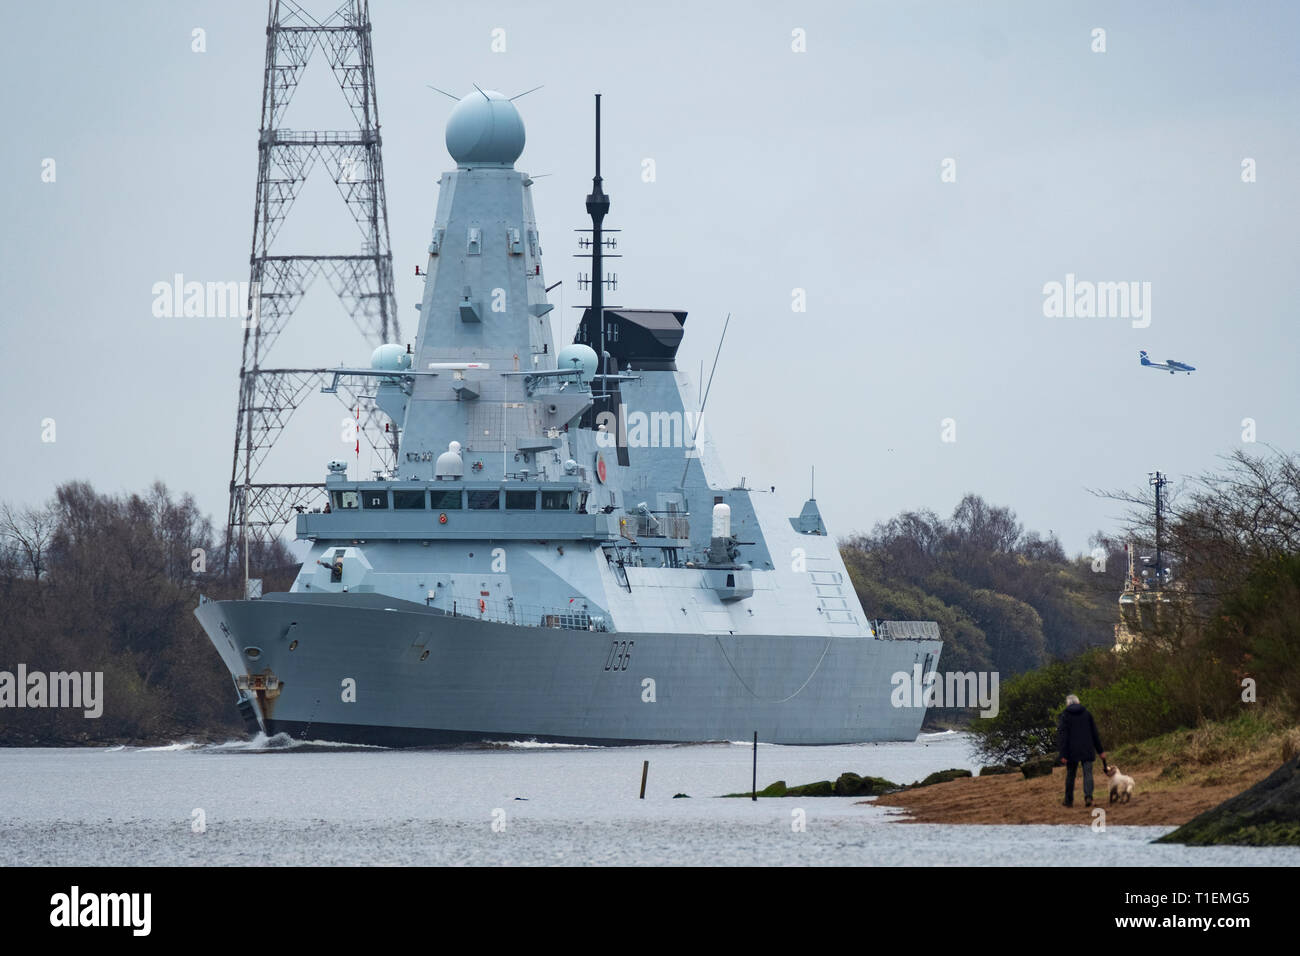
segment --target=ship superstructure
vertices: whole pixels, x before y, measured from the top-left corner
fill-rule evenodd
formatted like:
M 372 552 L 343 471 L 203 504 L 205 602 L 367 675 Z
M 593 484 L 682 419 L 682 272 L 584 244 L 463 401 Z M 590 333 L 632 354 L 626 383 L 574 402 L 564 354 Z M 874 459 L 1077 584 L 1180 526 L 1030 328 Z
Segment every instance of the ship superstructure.
M 591 215 L 592 299 L 572 343 L 555 347 L 529 176 L 514 166 L 526 142 L 523 121 L 509 98 L 475 88 L 451 112 L 445 139 L 456 168 L 441 176 L 416 341 L 376 348 L 368 368 L 339 368 L 334 380 L 369 380 L 400 438 L 396 471 L 373 480 L 350 479 L 343 461 L 328 464 L 326 509 L 298 516 L 296 533 L 312 547 L 290 591 L 255 600 L 204 602 L 196 613 L 233 675 L 247 719 L 268 734 L 397 745 L 516 739 L 620 743 L 750 739 L 802 745 L 915 738 L 925 708 L 893 706 L 899 673 L 917 681 L 936 667 L 941 643 L 933 622 L 869 622 L 813 498 L 792 516 L 773 493 L 729 485 L 701 428 L 701 388 L 676 367 L 687 314 L 680 310 L 610 308 L 603 306 L 602 222 L 609 205 L 598 170 L 586 206 Z

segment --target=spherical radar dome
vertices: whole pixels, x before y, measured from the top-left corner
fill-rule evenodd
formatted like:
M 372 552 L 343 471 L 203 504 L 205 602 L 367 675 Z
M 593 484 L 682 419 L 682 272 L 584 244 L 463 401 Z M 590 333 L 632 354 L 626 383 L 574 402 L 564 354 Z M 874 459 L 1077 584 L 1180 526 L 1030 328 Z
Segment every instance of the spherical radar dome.
M 398 371 L 410 368 L 412 357 L 400 344 L 391 343 L 381 345 L 374 350 L 371 357 L 371 369 L 386 371 Z
M 581 377 L 583 381 L 589 381 L 595 376 L 599 363 L 598 357 L 594 349 L 584 344 L 578 343 L 571 343 L 560 349 L 556 360 L 558 369 L 581 369 Z
M 523 121 L 513 103 L 497 91 L 475 91 L 460 100 L 453 109 L 446 126 L 445 140 L 448 151 L 459 166 L 511 166 L 522 153 L 525 142 L 525 131 Z
M 447 451 L 440 454 L 435 464 L 435 477 L 439 479 L 456 478 L 463 476 L 463 463 L 460 453 L 461 446 L 459 442 L 451 441 Z

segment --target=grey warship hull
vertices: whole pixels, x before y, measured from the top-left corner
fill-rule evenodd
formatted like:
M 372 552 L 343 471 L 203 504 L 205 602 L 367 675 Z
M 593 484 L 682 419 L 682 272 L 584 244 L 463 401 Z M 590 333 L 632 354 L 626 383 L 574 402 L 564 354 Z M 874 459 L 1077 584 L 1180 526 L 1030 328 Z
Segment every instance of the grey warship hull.
M 378 595 L 299 596 L 282 594 L 255 601 L 206 602 L 197 613 L 233 673 L 275 673 L 275 686 L 247 692 L 267 735 L 401 747 L 451 745 L 465 742 L 527 740 L 605 745 L 751 739 L 755 731 L 764 742 L 804 745 L 916 739 L 925 708 L 891 706 L 894 674 L 928 673 L 938 655 L 940 642 L 856 637 L 607 632 L 521 626 L 446 614 Z M 258 661 L 244 660 L 237 637 L 260 634 Z M 344 682 L 351 679 L 358 691 L 349 696 Z
M 441 176 L 415 342 L 376 347 L 369 366 L 332 369 L 331 384 L 365 388 L 397 437 L 392 459 L 367 480 L 346 460 L 327 463 L 322 507 L 298 506 L 296 533 L 310 548 L 289 592 L 241 601 L 202 602 L 196 614 L 235 680 L 245 718 L 265 733 L 374 744 L 424 745 L 488 739 L 623 743 L 761 739 L 772 743 L 821 744 L 914 739 L 925 716 L 918 685 L 936 666 L 942 642 L 933 622 L 871 623 L 812 494 L 800 508 L 786 489 L 752 488 L 724 471 L 702 418 L 708 390 L 676 365 L 687 312 L 605 306 L 602 297 L 602 220 L 609 207 L 598 169 L 586 204 L 594 226 L 578 240 L 592 261 L 591 301 L 569 344 L 556 348 L 530 176 L 513 167 L 524 146 L 523 122 L 510 99 L 478 88 L 458 103 L 448 120 L 446 142 L 457 167 Z M 731 430 L 791 465 L 811 467 L 823 450 L 805 430 L 756 429 L 751 422 Z M 799 402 L 806 396 L 805 370 L 793 368 L 775 387 Z

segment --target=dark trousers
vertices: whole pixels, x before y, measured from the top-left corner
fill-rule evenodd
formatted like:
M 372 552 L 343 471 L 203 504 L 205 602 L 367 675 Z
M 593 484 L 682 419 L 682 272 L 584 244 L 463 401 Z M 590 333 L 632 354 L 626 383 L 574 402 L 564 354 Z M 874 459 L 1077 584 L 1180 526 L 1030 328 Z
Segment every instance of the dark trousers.
M 1092 798 L 1094 790 L 1093 767 L 1094 760 L 1081 761 L 1067 760 L 1067 769 L 1065 787 L 1065 800 L 1068 804 L 1073 802 L 1076 773 L 1082 763 L 1083 790 L 1085 798 Z

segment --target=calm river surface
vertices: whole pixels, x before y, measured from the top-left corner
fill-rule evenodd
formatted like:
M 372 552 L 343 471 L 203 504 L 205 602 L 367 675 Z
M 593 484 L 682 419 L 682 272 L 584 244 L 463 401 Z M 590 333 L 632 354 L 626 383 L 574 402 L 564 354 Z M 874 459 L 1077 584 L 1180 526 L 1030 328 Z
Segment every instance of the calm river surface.
M 837 798 L 715 799 L 750 787 L 751 747 L 743 743 L 617 748 L 517 745 L 418 751 L 288 744 L 264 740 L 220 745 L 177 744 L 163 748 L 0 749 L 0 865 L 427 865 L 730 864 L 753 865 L 1300 865 L 1300 849 L 1189 848 L 1148 844 L 1169 827 L 1112 827 L 1100 834 L 1088 827 L 902 825 L 889 822 L 894 811 Z M 939 769 L 976 766 L 963 735 L 923 735 L 917 742 L 809 748 L 759 745 L 759 787 L 781 778 L 791 785 L 832 778 L 847 770 L 909 783 Z M 643 760 L 650 760 L 646 799 L 637 799 Z M 796 830 L 801 810 L 807 826 Z

